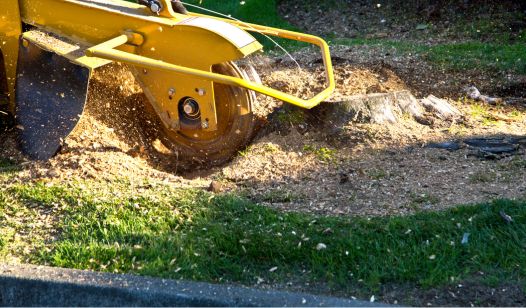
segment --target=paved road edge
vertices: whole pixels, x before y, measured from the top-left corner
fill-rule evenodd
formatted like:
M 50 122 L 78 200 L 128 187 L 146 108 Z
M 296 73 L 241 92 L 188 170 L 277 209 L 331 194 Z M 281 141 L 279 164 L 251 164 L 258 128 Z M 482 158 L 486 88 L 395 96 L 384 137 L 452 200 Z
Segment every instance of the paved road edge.
M 263 290 L 234 286 L 144 277 L 131 275 L 114 274 L 31 265 L 0 265 L 0 306 L 7 306 L 297 306 L 332 306 L 363 307 L 380 306 L 381 304 L 362 301 L 279 291 Z

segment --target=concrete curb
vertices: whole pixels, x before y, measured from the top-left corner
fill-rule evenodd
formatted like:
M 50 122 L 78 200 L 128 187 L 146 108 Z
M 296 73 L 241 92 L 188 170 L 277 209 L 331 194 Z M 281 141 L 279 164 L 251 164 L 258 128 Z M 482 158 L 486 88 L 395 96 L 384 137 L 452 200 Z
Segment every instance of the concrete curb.
M 331 306 L 362 307 L 385 306 L 378 303 L 312 295 L 307 294 L 260 290 L 242 287 L 183 281 L 104 273 L 29 265 L 14 266 L 10 265 L 0 265 L 0 306 L 7 306 L 297 306 Z

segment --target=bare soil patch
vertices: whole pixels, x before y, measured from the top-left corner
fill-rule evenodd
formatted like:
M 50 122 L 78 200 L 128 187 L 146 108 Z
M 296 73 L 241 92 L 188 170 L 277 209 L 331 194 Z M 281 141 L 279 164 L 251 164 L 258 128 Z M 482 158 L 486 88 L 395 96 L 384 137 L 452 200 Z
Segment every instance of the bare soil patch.
M 520 283 L 513 283 L 509 282 L 496 286 L 489 286 L 477 280 L 470 280 L 444 287 L 425 290 L 408 286 L 389 286 L 384 288 L 384 299 L 390 303 L 401 302 L 416 306 L 461 306 L 465 307 L 484 306 L 496 306 L 505 307 L 524 306 L 526 303 L 526 295 L 523 288 Z
M 339 0 L 315 1 L 286 0 L 280 2 L 279 10 L 282 16 L 292 24 L 311 33 L 326 36 L 341 37 L 382 38 L 412 40 L 431 42 L 452 42 L 476 39 L 483 40 L 507 39 L 514 40 L 520 39 L 526 24 L 526 5 L 521 1 L 508 0 L 504 1 L 487 1 L 475 0 L 447 1 L 443 0 L 437 1 L 426 0 L 422 1 L 406 1 L 394 0 L 373 2 L 364 0 L 352 1 Z M 503 33 L 508 34 L 505 38 Z

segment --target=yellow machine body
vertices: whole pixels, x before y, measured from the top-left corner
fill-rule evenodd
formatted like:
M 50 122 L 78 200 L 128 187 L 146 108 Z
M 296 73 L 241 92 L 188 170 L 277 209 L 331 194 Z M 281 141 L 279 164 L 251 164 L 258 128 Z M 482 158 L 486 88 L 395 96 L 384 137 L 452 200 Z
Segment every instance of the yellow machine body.
M 22 19 L 24 23 L 36 26 L 41 29 L 66 37 L 85 46 L 91 46 L 101 44 L 126 32 L 136 34 L 141 38 L 139 42 L 125 42 L 119 46 L 121 51 L 164 62 L 206 71 L 210 71 L 213 64 L 239 59 L 261 49 L 261 45 L 250 35 L 231 25 L 224 23 L 219 28 L 212 18 L 192 17 L 174 13 L 171 18 L 153 16 L 149 9 L 140 5 L 123 1 L 113 1 L 119 5 L 118 7 L 110 1 L 94 0 L 21 0 L 20 5 Z M 207 129 L 213 130 L 217 127 L 212 81 L 201 78 L 159 70 L 152 70 L 145 68 L 138 75 L 138 79 L 157 112 L 166 126 L 175 129 L 179 129 L 179 118 L 176 101 L 184 97 L 195 97 L 199 104 L 203 119 L 208 119 Z M 237 37 L 240 44 L 236 45 L 236 37 L 232 39 L 228 35 Z
M 92 70 L 113 61 L 130 64 L 135 70 L 136 77 L 165 127 L 173 131 L 181 130 L 179 101 L 190 98 L 199 104 L 201 126 L 195 128 L 195 135 L 218 131 L 217 105 L 214 84 L 222 84 L 246 89 L 264 94 L 304 108 L 312 108 L 330 95 L 334 89 L 335 85 L 328 45 L 320 38 L 299 33 L 196 14 L 178 14 L 172 10 L 170 0 L 161 0 L 164 9 L 157 15 L 153 14 L 148 7 L 120 0 L 2 0 L 0 11 L 0 42 L 6 68 L 11 102 L 15 106 L 15 87 L 17 56 L 20 50 L 34 46 L 66 58 L 73 64 Z M 235 61 L 262 49 L 262 45 L 249 32 L 255 32 L 314 44 L 320 47 L 326 70 L 327 88 L 309 100 L 304 100 L 235 75 L 227 76 L 213 71 L 214 65 Z M 43 39 L 33 31 L 21 32 L 22 24 L 54 36 L 67 43 L 61 44 Z M 241 116 L 251 111 L 247 108 L 237 115 Z
M 14 97 L 17 61 L 18 54 L 19 38 L 21 34 L 21 22 L 18 1 L 3 1 L 0 10 L 0 51 L 3 59 L 9 97 L 13 103 Z

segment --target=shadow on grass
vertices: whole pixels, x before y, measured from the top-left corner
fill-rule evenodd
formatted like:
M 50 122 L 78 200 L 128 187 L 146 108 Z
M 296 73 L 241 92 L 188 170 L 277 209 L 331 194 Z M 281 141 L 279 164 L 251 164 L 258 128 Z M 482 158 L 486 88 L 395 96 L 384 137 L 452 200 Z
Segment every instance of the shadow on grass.
M 6 158 L 0 157 L 0 175 L 4 174 L 8 174 L 13 172 L 18 171 L 21 169 L 21 166 L 16 164 L 15 162 L 11 160 Z
M 151 198 L 116 199 L 103 201 L 89 193 L 58 188 L 63 192 L 57 194 L 56 188 L 37 185 L 32 187 L 20 186 L 10 191 L 28 203 L 61 203 L 64 208 L 61 221 L 62 235 L 51 245 L 51 252 L 42 251 L 38 262 L 46 262 L 56 266 L 117 272 L 127 272 L 168 278 L 240 283 L 254 286 L 257 282 L 282 283 L 293 281 L 316 283 L 325 282 L 331 290 L 352 291 L 356 286 L 368 290 L 375 290 L 385 283 L 410 283 L 427 287 L 459 281 L 477 272 L 489 273 L 488 279 L 496 275 L 503 275 L 510 279 L 524 279 L 526 264 L 526 207 L 524 202 L 503 200 L 475 206 L 463 206 L 440 212 L 426 212 L 404 217 L 374 218 L 341 218 L 279 212 L 231 195 L 216 196 L 196 191 L 177 191 L 168 202 L 158 202 Z M 502 211 L 514 218 L 514 223 L 507 223 L 500 217 Z M 468 237 L 467 243 L 462 244 L 462 239 Z

